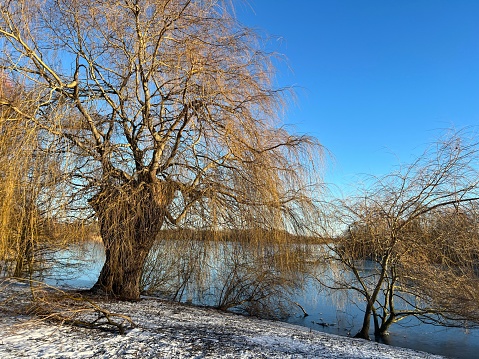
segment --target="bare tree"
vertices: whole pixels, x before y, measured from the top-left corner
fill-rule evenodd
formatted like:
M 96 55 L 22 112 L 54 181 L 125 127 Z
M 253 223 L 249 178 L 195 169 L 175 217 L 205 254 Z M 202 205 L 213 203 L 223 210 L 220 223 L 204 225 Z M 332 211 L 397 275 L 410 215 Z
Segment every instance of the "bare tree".
M 473 270 L 478 257 L 477 227 L 475 214 L 466 221 L 464 213 L 476 207 L 479 199 L 477 164 L 478 149 L 476 143 L 469 143 L 456 134 L 442 141 L 411 164 L 388 176 L 374 180 L 361 196 L 341 202 L 338 208 L 337 219 L 346 230 L 329 248 L 328 257 L 338 264 L 339 274 L 319 279 L 332 289 L 353 289 L 365 302 L 364 318 L 361 329 L 356 336 L 362 338 L 369 338 L 370 323 L 373 319 L 375 335 L 387 335 L 390 325 L 410 316 L 416 316 L 422 320 L 445 323 L 449 320 L 477 320 L 477 311 L 463 309 L 453 303 L 469 303 L 469 308 L 477 307 L 477 271 Z M 448 217 L 443 213 L 452 213 Z
M 66 154 L 71 191 L 69 200 L 80 208 L 87 198 L 97 218 L 106 253 L 106 260 L 94 289 L 126 299 L 139 299 L 140 280 L 146 258 L 160 229 L 170 226 L 190 228 L 270 228 L 294 230 L 301 227 L 308 200 L 305 176 L 304 156 L 318 144 L 311 138 L 292 135 L 275 124 L 284 105 L 285 93 L 274 89 L 271 55 L 261 50 L 261 39 L 252 31 L 241 26 L 232 16 L 228 5 L 219 0 L 47 0 L 43 1 L 20 0 L 2 2 L 0 24 L 0 69 L 23 81 L 26 87 L 37 89 L 38 97 L 35 111 L 27 118 L 48 134 L 49 141 Z M 4 103 L 19 114 L 27 115 L 17 105 Z

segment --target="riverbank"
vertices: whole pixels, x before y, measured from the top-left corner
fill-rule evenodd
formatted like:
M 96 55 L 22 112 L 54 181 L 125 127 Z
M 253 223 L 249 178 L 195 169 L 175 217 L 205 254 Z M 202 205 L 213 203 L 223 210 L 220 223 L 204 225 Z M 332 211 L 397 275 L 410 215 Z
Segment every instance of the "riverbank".
M 379 358 L 443 358 L 438 356 L 351 338 L 336 336 L 281 322 L 264 320 L 200 307 L 162 301 L 152 298 L 146 298 L 133 304 L 129 302 L 106 301 L 94 302 L 106 311 L 129 316 L 135 324 L 133 328 L 127 322 L 125 335 L 121 335 L 116 331 L 109 331 L 72 326 L 55 322 L 39 321 L 32 317 L 15 314 L 6 307 L 0 314 L 0 358 L 180 358 Z

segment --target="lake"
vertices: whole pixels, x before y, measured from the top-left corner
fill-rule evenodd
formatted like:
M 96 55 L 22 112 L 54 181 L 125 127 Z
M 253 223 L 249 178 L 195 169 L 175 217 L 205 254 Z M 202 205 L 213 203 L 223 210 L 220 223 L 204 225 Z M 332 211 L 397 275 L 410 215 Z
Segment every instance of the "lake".
M 359 330 L 363 317 L 362 307 L 355 305 L 351 299 L 355 293 L 345 293 L 333 296 L 318 289 L 313 280 L 308 280 L 301 289 L 291 297 L 291 302 L 297 302 L 310 315 L 304 316 L 303 311 L 299 306 L 293 305 L 291 310 L 282 320 L 316 330 L 343 336 L 352 336 Z M 477 358 L 479 351 L 479 329 L 445 328 L 422 323 L 413 317 L 392 325 L 390 329 L 390 335 L 382 342 L 391 345 L 413 349 L 460 359 Z M 58 254 L 75 267 L 66 275 L 63 269 L 53 269 L 48 278 L 48 284 L 81 288 L 87 288 L 92 286 L 95 282 L 103 263 L 103 252 L 99 244 L 91 244 L 87 249 Z M 208 305 L 208 296 L 204 296 L 203 300 L 195 296 L 193 300 L 186 290 L 181 297 L 181 301 L 191 301 L 198 304 Z M 213 254 L 210 260 L 218 260 Z

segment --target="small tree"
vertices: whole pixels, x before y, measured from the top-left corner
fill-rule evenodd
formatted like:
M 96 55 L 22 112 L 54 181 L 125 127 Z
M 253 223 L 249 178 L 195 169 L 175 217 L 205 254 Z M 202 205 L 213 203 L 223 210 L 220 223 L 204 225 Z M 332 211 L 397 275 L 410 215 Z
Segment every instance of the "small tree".
M 27 118 L 48 134 L 50 143 L 67 154 L 71 193 L 69 204 L 84 205 L 86 199 L 97 217 L 107 259 L 93 289 L 126 299 L 139 299 L 141 274 L 148 254 L 160 229 L 170 226 L 190 228 L 271 228 L 293 230 L 300 228 L 308 201 L 305 182 L 304 154 L 317 145 L 312 138 L 291 135 L 275 123 L 283 106 L 284 92 L 273 89 L 271 55 L 262 51 L 256 34 L 237 23 L 226 3 L 218 0 L 128 0 L 124 1 L 84 0 L 20 0 L 2 2 L 0 24 L 0 66 L 4 71 L 14 74 L 39 92 L 36 110 Z M 19 113 L 21 109 L 10 103 L 11 108 Z
M 464 221 L 459 221 L 460 216 L 441 218 L 440 214 L 474 208 L 479 198 L 476 144 L 467 144 L 457 136 L 452 136 L 403 169 L 384 178 L 376 179 L 363 195 L 355 199 L 339 202 L 337 219 L 348 228 L 329 248 L 334 262 L 338 264 L 342 275 L 327 279 L 319 278 L 323 283 L 334 289 L 355 290 L 365 301 L 364 317 L 361 329 L 356 336 L 362 338 L 369 338 L 370 323 L 372 318 L 376 335 L 385 335 L 392 324 L 408 316 L 416 316 L 423 320 L 438 321 L 445 319 L 477 319 L 475 311 L 460 310 L 459 306 L 454 307 L 452 303 L 462 298 L 460 302 L 477 303 L 477 273 L 473 269 L 478 248 L 476 223 L 466 226 Z M 470 292 L 458 291 L 457 284 L 462 283 Z M 367 269 L 364 264 L 374 263 Z M 448 278 L 440 283 L 439 278 Z M 455 221 L 443 222 L 447 218 Z

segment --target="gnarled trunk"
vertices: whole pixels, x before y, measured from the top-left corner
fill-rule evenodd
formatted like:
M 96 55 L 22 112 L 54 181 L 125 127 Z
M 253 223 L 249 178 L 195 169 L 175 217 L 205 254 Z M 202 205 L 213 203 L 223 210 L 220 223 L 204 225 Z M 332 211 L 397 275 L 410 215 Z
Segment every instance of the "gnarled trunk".
M 136 238 L 127 237 L 122 239 L 111 238 L 103 239 L 105 245 L 105 262 L 96 283 L 91 289 L 94 292 L 98 292 L 108 294 L 120 299 L 129 300 L 138 300 L 140 297 L 140 282 L 143 271 L 143 267 L 152 244 L 146 243 L 142 245 L 138 243 Z M 155 232 L 149 233 L 154 239 Z
M 151 184 L 129 184 L 120 188 L 109 187 L 97 194 L 90 202 L 96 212 L 99 222 L 101 235 L 105 248 L 105 262 L 96 283 L 91 290 L 95 292 L 99 292 L 126 300 L 138 300 L 140 296 L 140 281 L 147 256 L 154 243 L 156 236 L 161 228 L 165 217 L 165 209 L 171 197 L 165 186 L 158 182 Z

